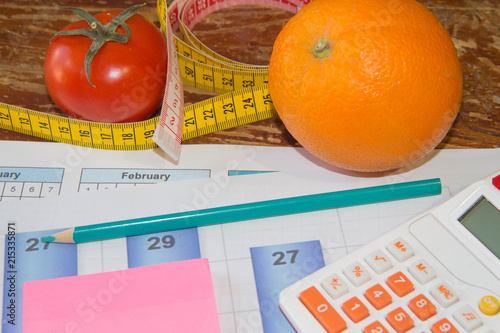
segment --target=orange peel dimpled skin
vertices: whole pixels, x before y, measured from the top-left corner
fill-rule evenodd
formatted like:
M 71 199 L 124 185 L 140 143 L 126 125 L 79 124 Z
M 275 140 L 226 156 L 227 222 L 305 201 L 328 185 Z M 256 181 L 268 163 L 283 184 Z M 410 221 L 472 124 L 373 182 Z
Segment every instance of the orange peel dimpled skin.
M 421 158 L 437 146 L 447 134 L 459 110 L 462 96 L 462 74 L 456 49 L 446 29 L 426 7 L 414 0 L 313 0 L 298 12 L 286 25 L 276 39 L 271 57 L 269 73 L 269 89 L 276 109 L 287 129 L 301 145 L 314 155 L 335 166 L 356 171 L 380 171 L 398 168 Z

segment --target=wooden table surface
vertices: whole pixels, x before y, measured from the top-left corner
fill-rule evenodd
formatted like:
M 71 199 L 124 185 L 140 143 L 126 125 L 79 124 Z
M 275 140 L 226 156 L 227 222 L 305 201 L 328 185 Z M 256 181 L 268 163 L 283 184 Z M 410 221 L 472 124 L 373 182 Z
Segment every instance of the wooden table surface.
M 500 0 L 421 0 L 443 23 L 452 37 L 459 54 L 464 77 L 464 90 L 462 104 L 458 117 L 448 135 L 438 147 L 443 148 L 489 148 L 500 147 Z M 43 73 L 44 56 L 51 36 L 66 25 L 78 19 L 76 15 L 56 9 L 50 0 L 12 0 L 0 2 L 0 101 L 6 103 L 53 114 L 64 115 L 53 103 L 45 87 Z M 193 30 L 202 42 L 220 54 L 241 62 L 256 64 L 269 64 L 273 43 L 280 30 L 293 14 L 281 10 L 259 6 L 238 6 L 218 11 L 204 18 Z M 282 146 L 298 146 L 277 116 L 270 119 L 210 134 L 184 141 L 185 144 L 209 143 L 214 144 L 248 144 Z M 57 0 L 57 4 L 82 8 L 93 14 L 109 9 L 123 9 L 140 2 L 125 0 Z M 185 85 L 185 104 L 193 103 L 214 96 L 214 94 Z M 0 129 L 0 140 L 46 141 L 41 139 Z M 147 6 L 139 12 L 158 25 L 155 0 L 146 0 Z

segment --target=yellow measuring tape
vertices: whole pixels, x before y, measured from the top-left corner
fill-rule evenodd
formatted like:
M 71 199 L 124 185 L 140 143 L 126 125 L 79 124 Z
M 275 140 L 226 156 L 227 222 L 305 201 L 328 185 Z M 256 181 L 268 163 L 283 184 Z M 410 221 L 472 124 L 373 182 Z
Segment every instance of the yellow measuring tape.
M 164 0 L 158 0 L 157 6 L 158 18 L 165 33 L 165 18 L 168 13 L 173 30 L 178 30 L 180 37 L 174 36 L 175 44 L 183 83 L 212 92 L 220 93 L 221 95 L 184 107 L 182 141 L 195 137 L 276 116 L 267 85 L 268 70 L 267 66 L 256 66 L 239 63 L 218 55 L 205 46 L 189 31 L 201 18 L 218 9 L 235 5 L 252 4 L 259 4 L 277 7 L 296 13 L 304 3 L 300 1 L 295 2 L 270 0 L 253 1 L 241 0 L 176 0 L 167 9 Z M 156 148 L 156 144 L 152 139 L 159 117 L 140 122 L 112 124 L 86 121 L 53 115 L 6 104 L 0 102 L 0 128 L 59 142 L 101 149 L 118 150 L 138 150 Z

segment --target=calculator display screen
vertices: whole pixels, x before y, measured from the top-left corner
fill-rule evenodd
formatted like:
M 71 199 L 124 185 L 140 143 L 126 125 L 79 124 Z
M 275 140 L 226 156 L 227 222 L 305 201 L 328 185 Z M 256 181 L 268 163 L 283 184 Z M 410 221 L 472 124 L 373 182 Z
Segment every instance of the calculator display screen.
M 468 230 L 492 252 L 496 257 L 500 259 L 500 211 L 491 203 L 486 198 L 482 197 L 458 219 L 463 225 Z

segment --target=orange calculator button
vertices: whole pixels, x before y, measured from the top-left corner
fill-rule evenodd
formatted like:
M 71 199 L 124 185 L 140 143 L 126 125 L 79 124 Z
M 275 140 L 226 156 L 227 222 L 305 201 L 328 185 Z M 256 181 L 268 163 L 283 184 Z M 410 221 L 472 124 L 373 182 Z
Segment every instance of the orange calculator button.
M 372 287 L 366 290 L 365 295 L 366 299 L 372 304 L 372 306 L 378 310 L 382 309 L 383 308 L 392 303 L 392 298 L 390 294 L 379 284 L 377 284 Z
M 436 307 L 429 300 L 429 299 L 422 294 L 421 294 L 410 300 L 408 306 L 413 312 L 420 320 L 424 321 L 428 319 L 436 314 Z
M 354 297 L 343 303 L 342 308 L 342 309 L 351 320 L 355 323 L 357 323 L 369 316 L 369 311 L 367 307 L 356 297 Z
M 414 290 L 414 286 L 412 282 L 401 272 L 397 272 L 388 278 L 386 282 L 389 287 L 400 297 L 402 297 Z
M 432 333 L 459 333 L 459 331 L 450 323 L 448 319 L 444 318 L 432 325 L 431 329 Z
M 369 325 L 364 328 L 363 333 L 389 333 L 389 332 L 379 321 L 375 321 L 375 322 Z
M 344 331 L 347 327 L 346 323 L 342 317 L 338 313 L 317 289 L 313 286 L 300 293 L 299 299 L 313 315 L 328 333 L 338 333 Z
M 411 318 L 406 311 L 405 311 L 400 307 L 392 311 L 387 315 L 386 319 L 391 326 L 399 333 L 403 333 L 406 332 L 414 327 L 414 322 Z

